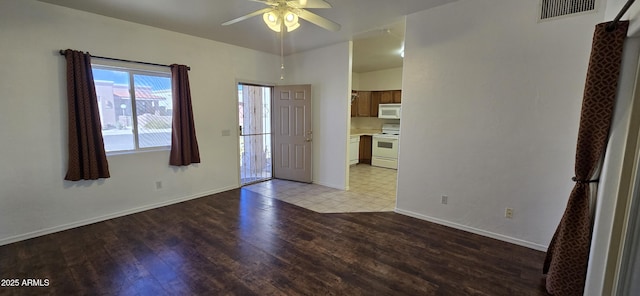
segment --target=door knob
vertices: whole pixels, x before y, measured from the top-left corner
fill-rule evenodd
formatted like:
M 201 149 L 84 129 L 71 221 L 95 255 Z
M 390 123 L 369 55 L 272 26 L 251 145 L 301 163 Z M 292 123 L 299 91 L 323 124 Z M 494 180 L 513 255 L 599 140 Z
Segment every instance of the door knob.
M 310 142 L 313 140 L 310 138 L 305 138 L 305 142 Z

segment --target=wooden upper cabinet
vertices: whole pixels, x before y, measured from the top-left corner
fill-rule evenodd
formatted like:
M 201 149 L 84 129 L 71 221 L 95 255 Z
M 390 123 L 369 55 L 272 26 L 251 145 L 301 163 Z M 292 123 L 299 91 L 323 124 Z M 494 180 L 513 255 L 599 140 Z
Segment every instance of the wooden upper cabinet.
M 372 91 L 371 94 L 370 114 L 370 117 L 378 117 L 378 112 L 381 96 L 381 92 L 377 91 Z
M 359 117 L 369 117 L 371 112 L 371 91 L 360 91 L 358 92 L 357 115 Z
M 383 104 L 393 103 L 393 91 L 380 91 L 381 95 L 380 99 L 380 103 Z
M 401 103 L 401 95 L 402 91 L 400 90 L 394 90 L 392 91 L 393 103 Z
M 387 91 L 357 91 L 357 96 L 351 104 L 351 117 L 378 117 L 379 104 L 401 103 L 401 90 L 389 90 Z

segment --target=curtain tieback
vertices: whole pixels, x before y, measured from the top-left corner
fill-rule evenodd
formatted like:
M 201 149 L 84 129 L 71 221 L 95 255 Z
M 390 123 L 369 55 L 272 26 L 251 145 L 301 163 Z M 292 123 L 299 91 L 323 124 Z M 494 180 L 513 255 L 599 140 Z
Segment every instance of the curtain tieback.
M 599 179 L 591 180 L 582 180 L 578 179 L 574 176 L 573 178 L 572 176 L 572 181 L 573 181 L 580 184 L 584 184 L 595 183 L 599 182 Z

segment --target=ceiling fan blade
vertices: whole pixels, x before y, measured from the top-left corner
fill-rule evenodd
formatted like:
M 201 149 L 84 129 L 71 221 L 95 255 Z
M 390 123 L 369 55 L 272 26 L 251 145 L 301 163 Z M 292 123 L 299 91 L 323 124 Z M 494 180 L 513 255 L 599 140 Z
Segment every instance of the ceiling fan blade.
M 229 21 L 221 24 L 224 26 L 226 26 L 242 21 L 250 18 L 256 16 L 269 12 L 273 10 L 273 8 L 269 7 L 270 8 L 265 8 L 248 14 Z
M 307 10 L 301 9 L 299 15 L 299 17 L 308 21 L 327 30 L 335 32 L 340 30 L 341 26 L 338 24 L 330 20 L 318 15 L 311 12 Z
M 277 5 L 277 2 L 273 0 L 249 0 L 249 1 L 262 3 L 266 5 L 275 6 Z
M 294 0 L 287 2 L 291 5 L 295 5 L 299 8 L 332 8 L 331 4 L 323 0 Z

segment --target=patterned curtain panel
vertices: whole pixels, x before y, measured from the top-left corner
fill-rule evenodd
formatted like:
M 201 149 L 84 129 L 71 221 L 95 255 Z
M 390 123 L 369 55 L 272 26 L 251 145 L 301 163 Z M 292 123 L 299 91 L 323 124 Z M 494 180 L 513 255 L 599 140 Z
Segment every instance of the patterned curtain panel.
M 172 80 L 173 110 L 172 139 L 170 158 L 170 165 L 177 166 L 186 166 L 195 163 L 200 163 L 199 151 L 193 117 L 192 107 L 188 74 L 188 67 L 184 65 L 171 64 Z
M 575 186 L 570 195 L 565 212 L 549 246 L 544 264 L 543 271 L 546 275 L 546 290 L 553 295 L 583 295 L 590 247 L 592 219 L 590 209 L 590 195 L 596 193 L 596 187 L 591 185 L 596 182 L 599 174 L 598 167 L 602 161 L 607 144 L 615 100 L 622 57 L 623 45 L 627 33 L 628 21 L 622 22 L 611 32 L 606 31 L 607 23 L 598 24 L 595 29 L 583 100 L 576 152 L 575 171 Z
M 67 49 L 64 53 L 66 58 L 67 74 L 68 120 L 68 168 L 65 180 L 74 181 L 83 180 L 92 180 L 110 177 L 104 144 L 102 136 L 98 102 L 93 79 L 91 64 L 91 56 L 87 53 Z

